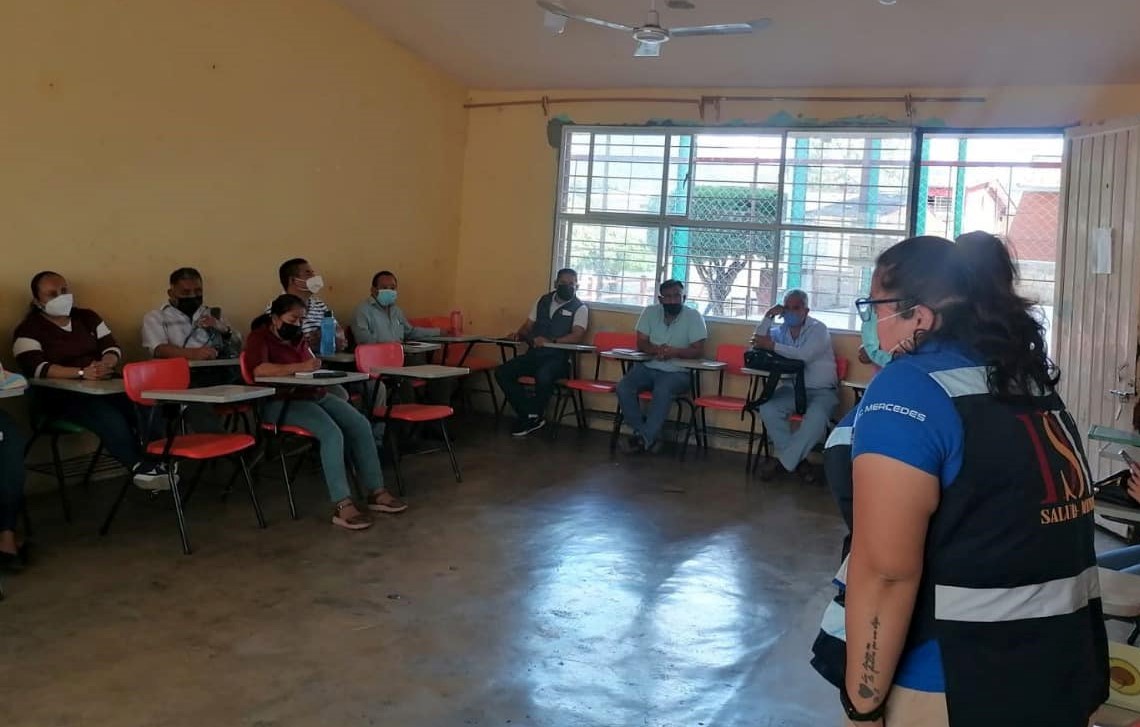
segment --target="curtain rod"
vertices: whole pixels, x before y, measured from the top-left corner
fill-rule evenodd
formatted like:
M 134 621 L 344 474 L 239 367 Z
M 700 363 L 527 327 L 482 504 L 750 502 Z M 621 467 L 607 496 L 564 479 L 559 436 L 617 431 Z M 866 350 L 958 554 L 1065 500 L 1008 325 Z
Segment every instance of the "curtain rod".
M 988 99 L 983 96 L 913 96 L 908 94 L 903 96 L 823 96 L 801 95 L 708 95 L 695 98 L 631 97 L 554 97 L 544 96 L 540 98 L 510 101 L 465 103 L 463 107 L 468 109 L 539 105 L 545 109 L 554 104 L 623 102 L 651 103 L 690 104 L 701 106 L 711 103 L 716 104 L 722 101 L 792 101 L 848 103 L 857 102 L 863 103 L 870 102 L 904 103 L 908 106 L 918 102 L 961 103 L 984 103 Z

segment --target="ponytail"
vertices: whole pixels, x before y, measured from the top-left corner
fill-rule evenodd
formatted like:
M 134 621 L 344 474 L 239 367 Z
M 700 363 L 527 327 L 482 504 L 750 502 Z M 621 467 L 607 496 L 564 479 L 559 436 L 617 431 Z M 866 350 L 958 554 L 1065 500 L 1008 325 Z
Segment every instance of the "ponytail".
M 955 243 L 941 238 L 919 237 L 905 240 L 884 252 L 876 263 L 882 287 L 914 304 L 921 303 L 936 311 L 940 318 L 940 326 L 926 335 L 924 340 L 942 340 L 957 343 L 982 359 L 989 370 L 989 389 L 998 398 L 1011 398 L 1051 391 L 1059 381 L 1059 375 L 1047 355 L 1043 324 L 1033 313 L 1036 304 L 1017 294 L 1018 268 L 1007 246 L 996 236 L 982 232 L 971 232 L 959 237 Z

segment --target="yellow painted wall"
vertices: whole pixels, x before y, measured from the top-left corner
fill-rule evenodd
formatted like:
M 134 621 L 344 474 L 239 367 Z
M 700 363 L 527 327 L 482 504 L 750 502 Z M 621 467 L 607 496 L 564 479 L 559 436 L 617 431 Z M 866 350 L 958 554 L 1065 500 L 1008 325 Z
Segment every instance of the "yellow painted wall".
M 168 273 L 181 264 L 198 267 L 206 276 L 207 300 L 244 325 L 279 291 L 276 267 L 290 256 L 308 256 L 331 285 L 325 296 L 343 321 L 368 291 L 371 273 L 386 266 L 400 273 L 403 299 L 412 310 L 447 311 L 453 299 L 465 128 L 464 89 L 331 0 L 2 0 L 0 87 L 0 330 L 10 332 L 27 305 L 29 277 L 40 268 L 57 269 L 71 280 L 80 305 L 98 309 L 135 357 L 141 316 L 164 300 Z M 8 334 L 0 345 L 0 359 L 11 363 Z
M 505 331 L 517 325 L 534 299 L 549 287 L 552 263 L 553 214 L 557 172 L 557 152 L 547 141 L 547 120 L 540 105 L 469 110 L 456 296 L 473 331 Z M 872 95 L 985 96 L 985 104 L 919 103 L 916 107 L 917 122 L 958 127 L 1057 127 L 1140 113 L 1140 86 L 1075 87 L 1075 86 L 980 89 L 740 90 L 707 89 L 591 91 L 471 92 L 470 101 L 477 103 L 539 98 L 612 97 L 698 98 L 704 95 Z M 875 102 L 841 103 L 785 102 L 722 102 L 719 121 L 761 124 L 783 111 L 825 124 L 841 118 L 859 116 L 906 119 L 903 104 Z M 700 123 L 698 106 L 685 103 L 644 103 L 617 100 L 610 102 L 551 105 L 550 112 L 584 124 L 635 124 L 658 118 Z M 753 324 L 711 322 L 709 355 L 719 343 L 743 343 L 749 338 Z M 632 330 L 636 314 L 595 310 L 591 318 L 591 330 Z M 852 379 L 869 375 L 855 360 L 858 336 L 840 333 L 834 337 L 837 351 L 853 363 Z M 739 416 L 715 417 L 719 426 L 740 427 Z M 612 402 L 597 399 L 591 405 L 612 410 Z M 732 393 L 742 394 L 744 382 L 735 382 Z

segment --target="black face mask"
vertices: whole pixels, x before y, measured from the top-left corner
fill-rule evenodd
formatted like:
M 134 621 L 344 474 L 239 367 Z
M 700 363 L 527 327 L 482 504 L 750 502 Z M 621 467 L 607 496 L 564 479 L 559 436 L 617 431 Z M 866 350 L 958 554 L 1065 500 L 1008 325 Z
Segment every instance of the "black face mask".
M 676 316 L 680 314 L 683 308 L 683 303 L 662 303 L 663 307 L 666 314 L 670 316 Z
M 277 330 L 278 334 L 283 340 L 290 341 L 296 341 L 302 336 L 302 329 L 299 325 L 282 322 Z
M 175 299 L 175 307 L 181 312 L 187 316 L 192 318 L 194 314 L 199 310 L 202 305 L 204 299 L 200 296 L 180 298 Z
M 558 298 L 564 301 L 569 301 L 573 299 L 575 295 L 575 286 L 562 284 L 564 285 L 556 285 L 556 294 Z

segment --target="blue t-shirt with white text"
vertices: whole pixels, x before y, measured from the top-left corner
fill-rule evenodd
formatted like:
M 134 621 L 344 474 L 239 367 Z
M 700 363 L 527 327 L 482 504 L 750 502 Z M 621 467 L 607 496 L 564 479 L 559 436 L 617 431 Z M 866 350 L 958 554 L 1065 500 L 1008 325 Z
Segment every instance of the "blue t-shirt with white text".
M 954 345 L 930 341 L 914 353 L 896 359 L 874 377 L 858 407 L 852 437 L 852 459 L 867 453 L 882 455 L 909 465 L 938 478 L 941 488 L 951 486 L 961 470 L 964 442 L 962 422 L 950 396 L 930 374 L 958 369 L 976 367 L 983 364 Z M 936 640 L 929 640 L 904 653 L 897 669 L 894 683 L 905 688 L 928 692 L 945 692 L 940 649 Z

